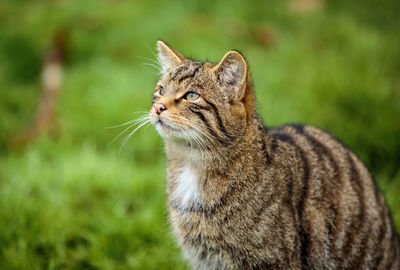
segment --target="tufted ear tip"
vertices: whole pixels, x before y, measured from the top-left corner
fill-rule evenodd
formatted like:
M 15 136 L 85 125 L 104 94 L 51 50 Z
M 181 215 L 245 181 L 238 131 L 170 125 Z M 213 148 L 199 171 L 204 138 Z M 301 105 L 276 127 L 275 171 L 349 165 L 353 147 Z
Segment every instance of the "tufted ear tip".
M 170 46 L 165 42 L 158 38 L 157 43 L 158 59 L 162 67 L 162 72 L 163 74 L 167 72 L 168 70 L 174 66 L 178 65 L 186 59 L 183 55 L 176 51 Z
M 243 97 L 244 91 L 244 87 L 246 82 L 247 74 L 247 63 L 243 56 L 237 51 L 233 50 L 225 54 L 221 61 L 213 68 L 213 70 L 217 77 L 219 82 L 230 90 L 234 92 L 234 96 L 239 99 Z
M 164 46 L 168 46 L 166 42 L 165 43 L 162 39 L 158 39 L 157 42 L 157 47 L 159 48 Z
M 241 62 L 246 63 L 245 59 L 244 58 L 240 52 L 236 50 L 232 50 L 228 52 L 224 55 L 223 59 L 227 58 L 227 59 L 229 58 L 234 59 L 238 61 L 243 61 Z

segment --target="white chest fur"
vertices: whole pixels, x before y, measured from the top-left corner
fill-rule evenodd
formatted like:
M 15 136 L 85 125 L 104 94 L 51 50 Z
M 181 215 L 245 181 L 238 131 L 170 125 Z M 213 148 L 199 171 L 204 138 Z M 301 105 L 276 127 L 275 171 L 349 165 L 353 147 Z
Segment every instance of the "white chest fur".
M 199 188 L 198 178 L 194 170 L 188 166 L 184 166 L 178 171 L 178 175 L 175 179 L 175 188 L 172 192 L 172 200 L 176 202 L 179 208 L 183 209 L 190 208 L 198 208 L 201 204 L 201 196 Z

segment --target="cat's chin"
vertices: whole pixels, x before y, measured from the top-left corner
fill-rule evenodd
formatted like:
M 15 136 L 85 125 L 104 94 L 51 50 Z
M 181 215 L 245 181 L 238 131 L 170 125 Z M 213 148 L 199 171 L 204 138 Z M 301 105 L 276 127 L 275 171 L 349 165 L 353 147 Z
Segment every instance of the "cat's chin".
M 157 131 L 164 140 L 166 142 L 177 144 L 177 145 L 189 148 L 193 150 L 197 149 L 197 144 L 192 142 L 191 142 L 190 138 L 189 138 L 179 130 L 172 127 L 164 122 L 159 122 L 155 123 L 155 127 Z M 205 149 L 202 150 L 205 151 Z
M 164 140 L 167 140 L 174 141 L 182 143 L 187 144 L 189 143 L 188 139 L 179 129 L 175 128 L 169 124 L 168 124 L 163 121 L 159 121 L 154 125 L 157 131 Z

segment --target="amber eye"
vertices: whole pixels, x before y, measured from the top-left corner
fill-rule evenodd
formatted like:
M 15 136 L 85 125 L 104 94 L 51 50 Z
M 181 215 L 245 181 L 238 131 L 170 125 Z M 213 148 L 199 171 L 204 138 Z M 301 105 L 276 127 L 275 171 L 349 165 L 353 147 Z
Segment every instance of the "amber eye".
M 159 94 L 163 96 L 164 94 L 165 96 L 165 88 L 160 88 L 159 90 Z
M 198 97 L 199 99 L 199 94 L 197 94 L 193 92 L 190 92 L 185 95 L 187 96 L 185 96 L 188 101 L 193 101 L 197 99 Z

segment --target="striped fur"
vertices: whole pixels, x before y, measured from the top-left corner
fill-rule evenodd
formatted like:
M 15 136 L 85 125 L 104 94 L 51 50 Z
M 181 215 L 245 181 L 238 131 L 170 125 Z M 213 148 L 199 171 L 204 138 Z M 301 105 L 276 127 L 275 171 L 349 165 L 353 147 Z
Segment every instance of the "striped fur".
M 195 269 L 400 269 L 399 241 L 383 197 L 365 166 L 349 148 L 328 133 L 309 125 L 289 124 L 274 128 L 265 128 L 255 110 L 255 97 L 246 63 L 237 52 L 229 52 L 219 64 L 205 63 L 175 56 L 175 51 L 159 40 L 159 52 L 168 64 L 179 58 L 174 65 L 165 67 L 153 99 L 153 103 L 164 104 L 166 109 L 157 115 L 154 106 L 150 113 L 150 119 L 164 139 L 168 161 L 168 184 L 170 221 L 175 234 L 185 256 Z M 187 92 L 198 93 L 200 97 L 192 101 L 187 99 Z M 160 88 L 165 89 L 165 94 L 161 96 Z M 228 72 L 229 78 L 223 78 Z

